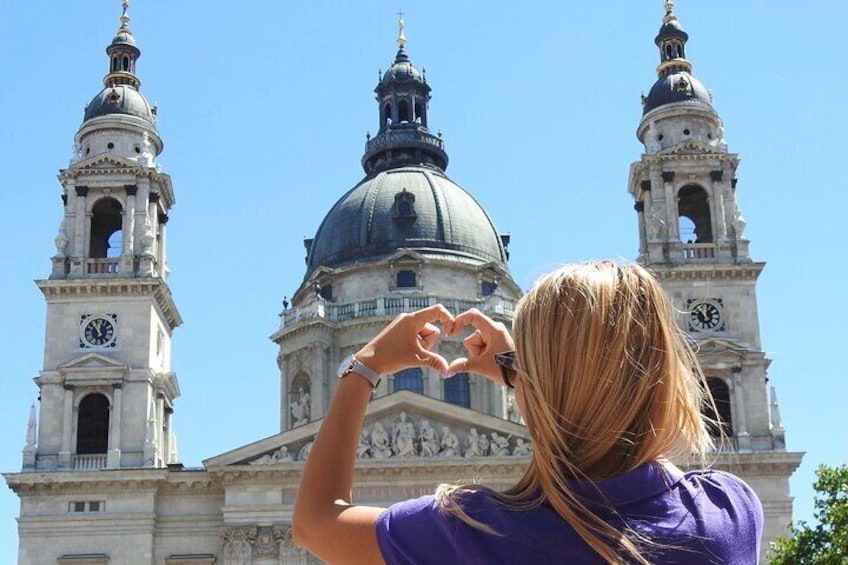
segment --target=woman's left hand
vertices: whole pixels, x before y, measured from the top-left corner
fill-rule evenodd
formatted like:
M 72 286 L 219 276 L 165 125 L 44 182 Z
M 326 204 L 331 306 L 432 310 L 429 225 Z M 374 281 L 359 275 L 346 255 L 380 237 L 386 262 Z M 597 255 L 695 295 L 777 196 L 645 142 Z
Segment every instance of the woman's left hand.
M 429 367 L 443 374 L 447 373 L 449 364 L 443 357 L 431 350 L 441 334 L 435 323 L 446 325 L 452 329 L 454 318 L 441 303 L 418 311 L 399 315 L 373 339 L 355 354 L 356 359 L 380 374 L 387 374 L 411 367 Z

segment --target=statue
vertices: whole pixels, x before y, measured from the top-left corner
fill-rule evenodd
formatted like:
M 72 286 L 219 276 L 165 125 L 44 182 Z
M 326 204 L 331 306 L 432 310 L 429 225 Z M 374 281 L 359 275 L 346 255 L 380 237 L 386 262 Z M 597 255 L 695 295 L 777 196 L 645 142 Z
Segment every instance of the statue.
M 288 450 L 288 446 L 281 446 L 279 449 L 271 453 L 266 454 L 248 463 L 251 465 L 261 465 L 280 462 L 288 462 L 292 461 L 292 457 Z
M 70 160 L 70 164 L 71 166 L 75 164 L 81 160 L 81 147 L 78 141 L 75 138 L 72 148 L 72 154 Z
M 516 444 L 512 451 L 512 456 L 527 456 L 531 455 L 532 451 L 532 446 L 529 442 L 525 442 L 524 438 L 516 438 Z
M 140 166 L 149 167 L 154 166 L 154 157 L 152 144 L 151 144 L 148 132 L 144 131 L 142 136 L 141 151 L 138 161 Z
M 509 456 L 509 437 L 501 435 L 496 432 L 492 432 L 490 451 L 492 456 Z
M 480 456 L 488 456 L 490 448 L 490 441 L 486 434 L 480 434 L 478 441 L 478 448 Z
M 291 416 L 292 422 L 292 427 L 296 427 L 307 423 L 310 421 L 311 413 L 311 397 L 304 387 L 300 387 L 298 397 L 290 403 Z
M 523 419 L 519 411 L 515 400 L 514 395 L 510 394 L 507 400 L 507 418 L 510 422 L 519 423 L 523 423 Z
M 392 438 L 392 442 L 394 454 L 398 456 L 405 457 L 416 455 L 414 442 L 415 434 L 414 427 L 412 422 L 407 421 L 407 416 L 405 412 L 400 412 L 400 421 L 394 426 Z
M 439 451 L 439 444 L 437 439 L 435 430 L 433 429 L 428 420 L 424 419 L 421 423 L 421 427 L 419 435 L 420 453 L 421 457 L 433 457 L 437 455 Z
M 464 457 L 476 457 L 480 456 L 480 446 L 479 441 L 480 439 L 476 428 L 471 428 L 467 437 L 465 441 L 466 448 L 464 453 Z
M 310 441 L 303 446 L 300 450 L 298 454 L 297 461 L 305 461 L 308 457 L 314 442 Z
M 371 459 L 371 447 L 368 442 L 368 433 L 366 429 L 362 429 L 356 451 L 356 455 L 357 459 Z
M 449 458 L 455 457 L 459 455 L 459 441 L 456 435 L 452 432 L 448 426 L 442 426 L 442 439 L 440 445 L 441 448 L 438 456 Z
M 380 422 L 377 422 L 371 432 L 371 456 L 375 459 L 381 459 L 391 457 L 392 453 L 389 437 L 385 429 Z
M 744 218 L 741 213 L 741 210 L 737 207 L 733 223 L 736 235 L 737 238 L 741 238 L 743 235 L 746 226 L 746 222 Z

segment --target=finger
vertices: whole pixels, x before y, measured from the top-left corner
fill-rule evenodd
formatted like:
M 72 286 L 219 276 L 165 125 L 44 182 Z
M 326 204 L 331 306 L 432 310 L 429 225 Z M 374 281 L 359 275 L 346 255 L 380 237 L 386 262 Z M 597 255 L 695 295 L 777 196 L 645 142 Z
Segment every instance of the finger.
M 475 308 L 473 308 L 456 316 L 454 322 L 457 327 L 470 326 L 480 330 L 486 330 L 494 328 L 496 324 L 496 322 Z
M 425 366 L 433 369 L 442 374 L 446 374 L 449 369 L 449 364 L 442 356 L 428 350 L 421 348 L 416 357 L 421 366 Z
M 420 310 L 419 310 L 410 314 L 410 318 L 417 324 L 422 324 L 430 322 L 439 322 L 445 325 L 452 323 L 454 319 L 448 310 L 441 304 L 436 304 Z
M 421 346 L 428 350 L 432 349 L 442 332 L 433 324 L 428 323 L 419 331 L 418 335 Z
M 448 368 L 447 375 L 447 379 L 459 373 L 468 372 L 468 366 L 469 360 L 466 358 L 458 358 L 453 360 L 450 364 Z
M 463 340 L 463 345 L 472 357 L 477 357 L 485 351 L 487 345 L 478 331 L 475 332 Z

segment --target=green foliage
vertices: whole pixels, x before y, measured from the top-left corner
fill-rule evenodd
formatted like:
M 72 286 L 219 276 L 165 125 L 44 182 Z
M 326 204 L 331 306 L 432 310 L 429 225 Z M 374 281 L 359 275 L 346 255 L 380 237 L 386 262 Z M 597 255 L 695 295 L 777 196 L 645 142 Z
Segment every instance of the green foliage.
M 817 479 L 815 485 L 815 518 L 818 523 L 813 528 L 802 521 L 797 525 L 790 526 L 791 537 L 781 537 L 771 544 L 770 565 L 848 565 L 848 465 L 832 467 L 822 465 L 816 471 Z

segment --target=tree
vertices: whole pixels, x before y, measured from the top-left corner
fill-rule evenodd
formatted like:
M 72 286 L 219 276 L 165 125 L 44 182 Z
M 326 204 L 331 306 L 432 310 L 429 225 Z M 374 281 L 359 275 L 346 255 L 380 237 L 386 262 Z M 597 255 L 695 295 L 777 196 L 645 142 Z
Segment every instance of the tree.
M 813 527 L 802 521 L 797 526 L 790 525 L 790 537 L 781 537 L 771 544 L 770 561 L 771 565 L 845 565 L 848 561 L 848 465 L 833 467 L 822 465 L 816 471 L 815 494 L 815 517 L 818 524 Z

